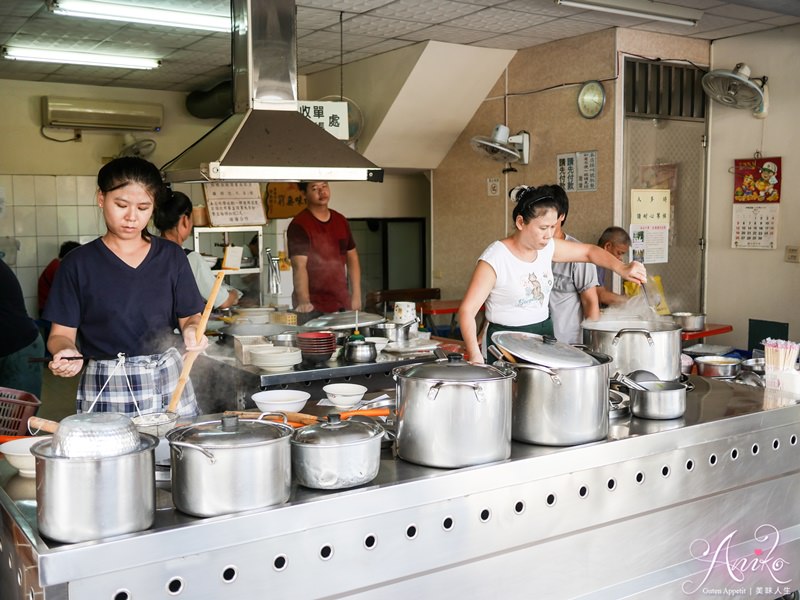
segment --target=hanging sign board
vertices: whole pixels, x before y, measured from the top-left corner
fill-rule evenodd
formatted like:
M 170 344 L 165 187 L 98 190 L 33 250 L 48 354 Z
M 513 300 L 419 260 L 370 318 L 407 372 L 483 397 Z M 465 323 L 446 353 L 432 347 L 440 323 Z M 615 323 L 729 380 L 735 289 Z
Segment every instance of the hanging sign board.
M 584 151 L 557 155 L 557 183 L 567 192 L 580 192 L 597 191 L 597 151 Z
M 331 101 L 298 101 L 298 111 L 304 116 L 341 140 L 349 140 L 348 106 L 347 102 Z
M 297 183 L 291 182 L 271 182 L 267 184 L 265 193 L 268 216 L 269 219 L 283 218 L 292 218 L 304 209 L 307 206 L 304 194 L 299 188 Z
M 670 205 L 671 191 L 667 189 L 631 189 L 631 207 L 630 234 L 632 242 L 632 251 L 633 259 L 646 264 L 664 263 L 668 262 L 668 239 L 670 224 Z
M 256 182 L 249 183 L 231 182 L 211 182 L 203 184 L 209 218 L 211 226 L 229 226 L 262 225 L 266 224 L 266 216 L 260 192 L 260 185 Z

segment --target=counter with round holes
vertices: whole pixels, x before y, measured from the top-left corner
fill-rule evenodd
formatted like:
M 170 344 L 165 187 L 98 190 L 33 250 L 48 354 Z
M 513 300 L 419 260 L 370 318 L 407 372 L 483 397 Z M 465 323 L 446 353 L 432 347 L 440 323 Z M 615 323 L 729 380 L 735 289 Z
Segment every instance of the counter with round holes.
M 24 497 L 20 479 L 4 461 L 0 461 L 0 598 L 94 600 L 225 599 L 246 600 L 340 597 L 385 599 L 464 598 L 599 598 L 776 598 L 800 587 L 800 408 L 795 397 L 725 381 L 691 377 L 696 388 L 688 395 L 686 416 L 675 421 L 614 420 L 607 441 L 567 448 L 515 444 L 510 461 L 454 471 L 419 467 L 384 454 L 378 478 L 368 486 L 340 492 L 317 492 L 294 486 L 289 503 L 278 507 L 207 519 L 190 518 L 173 509 L 167 489 L 160 489 L 156 524 L 145 532 L 88 543 L 58 546 L 38 537 L 34 501 Z

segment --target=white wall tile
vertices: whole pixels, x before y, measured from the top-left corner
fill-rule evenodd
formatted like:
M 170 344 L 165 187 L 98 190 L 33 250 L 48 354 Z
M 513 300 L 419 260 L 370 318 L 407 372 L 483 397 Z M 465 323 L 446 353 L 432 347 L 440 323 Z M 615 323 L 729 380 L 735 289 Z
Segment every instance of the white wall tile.
M 31 205 L 27 206 L 13 206 L 14 224 L 14 235 L 19 236 L 35 236 L 37 232 L 36 227 L 36 214 L 35 207 Z
M 56 176 L 56 201 L 58 205 L 68 205 L 73 206 L 77 204 L 77 181 L 75 176 Z
M 74 205 L 69 206 L 57 206 L 57 228 L 59 237 L 64 237 L 77 236 L 78 232 L 78 207 Z
M 0 215 L 0 237 L 13 236 L 14 234 L 14 218 L 13 207 L 6 207 Z
M 106 230 L 99 208 L 95 206 L 77 206 L 78 222 L 78 232 L 81 236 L 86 235 L 91 235 L 95 237 Z
M 37 206 L 52 206 L 56 205 L 57 194 L 56 193 L 56 180 L 55 176 L 36 175 L 34 179 L 35 202 Z
M 35 203 L 35 192 L 34 177 L 25 175 L 12 175 L 14 204 L 16 206 L 33 206 Z
M 39 272 L 37 267 L 16 267 L 16 273 L 24 296 L 36 298 L 38 295 L 38 280 Z
M 58 236 L 58 219 L 57 208 L 53 206 L 36 207 L 36 235 Z
M 77 204 L 80 205 L 88 206 L 97 204 L 96 199 L 97 186 L 96 185 L 96 178 L 91 176 L 78 176 L 76 179 L 76 184 Z
M 57 257 L 60 245 L 59 238 L 52 236 L 39 236 L 37 239 L 37 250 L 38 260 L 37 265 L 40 271 L 41 272 L 49 263 L 52 259 Z
M 20 236 L 16 238 L 19 244 L 16 259 L 16 268 L 27 267 L 38 268 L 37 255 L 37 238 L 34 236 Z
M 24 300 L 27 314 L 32 318 L 36 319 L 39 315 L 38 308 L 38 294 L 35 296 L 28 296 L 24 297 Z
M 5 198 L 6 207 L 12 205 L 13 205 L 13 180 L 11 175 L 0 175 L 0 188 L 2 188 L 2 193 L 0 196 Z

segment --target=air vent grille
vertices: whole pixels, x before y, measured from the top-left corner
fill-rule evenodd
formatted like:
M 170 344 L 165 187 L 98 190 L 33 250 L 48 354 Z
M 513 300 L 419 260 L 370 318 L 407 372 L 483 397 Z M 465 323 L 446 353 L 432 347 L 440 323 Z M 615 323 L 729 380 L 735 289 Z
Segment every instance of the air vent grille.
M 705 71 L 697 67 L 631 58 L 625 58 L 625 72 L 624 95 L 626 116 L 656 118 L 669 118 L 704 121 L 706 108 L 706 95 L 702 88 L 701 81 Z

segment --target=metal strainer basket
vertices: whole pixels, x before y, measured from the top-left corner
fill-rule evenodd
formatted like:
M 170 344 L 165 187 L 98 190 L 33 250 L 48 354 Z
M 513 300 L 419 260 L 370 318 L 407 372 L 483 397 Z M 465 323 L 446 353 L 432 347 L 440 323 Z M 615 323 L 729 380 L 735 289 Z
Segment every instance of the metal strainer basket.
M 70 458 L 99 458 L 123 455 L 138 450 L 140 443 L 139 432 L 129 417 L 118 413 L 81 413 L 65 417 L 60 423 L 53 435 L 52 444 L 53 455 Z
M 163 438 L 167 432 L 175 427 L 179 415 L 174 412 L 156 412 L 135 416 L 132 420 L 135 426 L 140 433 L 147 433 L 159 438 Z

